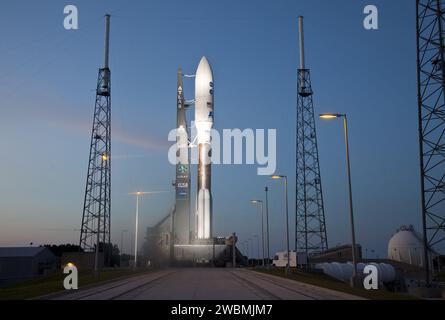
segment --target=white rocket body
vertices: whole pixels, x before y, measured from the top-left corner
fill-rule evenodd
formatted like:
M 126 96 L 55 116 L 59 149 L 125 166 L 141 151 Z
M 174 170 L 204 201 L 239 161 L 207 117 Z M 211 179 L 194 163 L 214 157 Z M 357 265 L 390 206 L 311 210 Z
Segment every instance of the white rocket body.
M 212 238 L 212 205 L 211 182 L 211 131 L 213 127 L 214 115 L 214 93 L 213 72 L 207 59 L 203 57 L 200 62 L 196 73 L 195 84 L 195 122 L 197 134 L 198 156 L 199 160 L 198 165 L 198 183 L 196 212 L 197 218 L 197 239 L 208 239 Z

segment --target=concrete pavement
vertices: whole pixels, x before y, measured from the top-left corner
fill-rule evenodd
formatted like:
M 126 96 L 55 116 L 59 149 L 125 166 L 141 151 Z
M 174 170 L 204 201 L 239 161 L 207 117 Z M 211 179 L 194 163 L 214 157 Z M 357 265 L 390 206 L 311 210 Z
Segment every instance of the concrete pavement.
M 167 269 L 105 284 L 90 288 L 61 295 L 55 298 L 61 300 L 171 300 L 353 300 L 361 298 L 344 293 L 314 286 L 279 277 L 243 269 L 205 268 L 191 268 L 189 269 Z

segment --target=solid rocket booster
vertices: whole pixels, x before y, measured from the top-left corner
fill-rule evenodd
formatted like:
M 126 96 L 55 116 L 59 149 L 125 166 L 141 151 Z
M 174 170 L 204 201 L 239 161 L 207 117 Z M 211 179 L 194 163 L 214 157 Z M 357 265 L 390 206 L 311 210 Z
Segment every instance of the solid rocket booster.
M 203 57 L 200 62 L 196 73 L 195 84 L 195 123 L 197 134 L 198 156 L 198 175 L 197 206 L 197 239 L 208 239 L 212 238 L 212 206 L 211 183 L 211 132 L 214 120 L 214 91 L 213 72 L 207 59 Z

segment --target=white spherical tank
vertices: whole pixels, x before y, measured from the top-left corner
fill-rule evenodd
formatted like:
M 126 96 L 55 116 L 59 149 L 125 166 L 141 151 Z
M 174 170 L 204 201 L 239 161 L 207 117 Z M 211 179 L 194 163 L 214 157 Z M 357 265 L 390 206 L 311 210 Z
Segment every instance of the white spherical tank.
M 417 266 L 422 267 L 424 258 L 423 245 L 421 235 L 417 233 L 412 226 L 402 226 L 398 231 L 390 240 L 388 246 L 388 259 L 409 264 Z

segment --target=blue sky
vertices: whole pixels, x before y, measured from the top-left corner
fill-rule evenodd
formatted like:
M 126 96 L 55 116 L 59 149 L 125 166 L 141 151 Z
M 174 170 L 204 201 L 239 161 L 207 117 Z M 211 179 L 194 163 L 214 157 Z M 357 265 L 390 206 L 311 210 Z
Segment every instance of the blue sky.
M 103 14 L 111 12 L 111 61 L 113 96 L 113 184 L 112 235 L 114 242 L 120 243 L 120 230 L 127 229 L 125 250 L 129 250 L 134 218 L 135 200 L 127 194 L 139 189 L 172 191 L 144 199 L 141 204 L 142 227 L 156 223 L 172 207 L 174 197 L 171 182 L 174 178 L 174 168 L 167 161 L 167 134 L 175 126 L 176 72 L 180 65 L 186 73 L 194 73 L 201 56 L 206 55 L 213 66 L 216 87 L 215 104 L 216 128 L 277 129 L 278 173 L 290 175 L 290 220 L 294 225 L 296 84 L 298 61 L 297 16 L 305 15 L 306 55 L 307 67 L 311 68 L 316 113 L 329 112 L 347 113 L 350 121 L 350 141 L 357 235 L 358 242 L 365 248 L 377 250 L 381 257 L 386 255 L 386 243 L 397 228 L 404 224 L 420 225 L 416 90 L 415 3 L 404 0 L 372 0 L 379 10 L 380 26 L 379 31 L 366 31 L 362 25 L 364 8 L 370 1 L 353 0 L 237 1 L 56 1 L 1 1 L 0 17 L 0 245 L 17 245 L 77 242 L 80 224 L 97 72 L 102 63 L 103 39 Z M 258 210 L 249 204 L 249 199 L 262 197 L 265 184 L 270 186 L 271 251 L 285 248 L 282 185 L 256 175 L 256 166 L 213 166 L 214 226 L 218 236 L 237 231 L 242 241 L 259 232 Z M 341 122 L 322 122 L 317 119 L 317 126 L 328 235 L 330 246 L 349 242 L 349 232 L 344 150 Z M 63 27 L 63 7 L 74 3 L 79 9 L 79 31 L 66 31 Z M 186 83 L 186 98 L 193 98 L 193 83 Z

